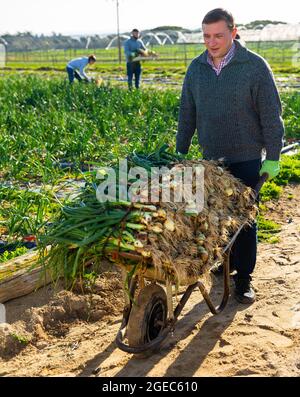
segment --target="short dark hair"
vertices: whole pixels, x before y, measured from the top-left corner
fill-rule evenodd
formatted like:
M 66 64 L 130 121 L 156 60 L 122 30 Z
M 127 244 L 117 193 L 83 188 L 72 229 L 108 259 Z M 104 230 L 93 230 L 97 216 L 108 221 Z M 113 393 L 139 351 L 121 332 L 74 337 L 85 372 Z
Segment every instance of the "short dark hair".
M 96 56 L 94 54 L 90 54 L 92 55 L 89 55 L 88 60 L 89 62 L 92 61 L 96 62 Z
M 210 24 L 221 21 L 221 20 L 225 21 L 229 29 L 229 30 L 233 30 L 235 26 L 235 22 L 233 17 L 231 13 L 226 10 L 222 8 L 216 8 L 207 13 L 204 18 L 202 22 L 202 24 Z
M 135 28 L 135 29 L 132 30 L 132 32 L 138 32 L 139 34 L 139 30 Z

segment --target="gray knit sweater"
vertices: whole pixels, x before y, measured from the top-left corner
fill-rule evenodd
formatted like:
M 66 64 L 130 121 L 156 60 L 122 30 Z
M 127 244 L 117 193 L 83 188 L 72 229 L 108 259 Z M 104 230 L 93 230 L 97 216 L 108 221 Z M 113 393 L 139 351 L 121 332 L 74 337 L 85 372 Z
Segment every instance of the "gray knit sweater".
M 188 152 L 195 129 L 197 129 L 199 143 L 202 148 L 204 158 L 212 160 L 222 158 L 230 163 L 257 159 L 261 158 L 263 147 L 266 151 L 266 159 L 271 160 L 278 160 L 282 149 L 284 130 L 281 114 L 282 110 L 279 96 L 270 67 L 263 58 L 242 46 L 235 40 L 237 48 L 235 55 L 228 65 L 223 68 L 219 77 L 207 62 L 207 50 L 193 60 L 187 71 L 182 90 L 177 138 L 177 151 L 183 154 Z

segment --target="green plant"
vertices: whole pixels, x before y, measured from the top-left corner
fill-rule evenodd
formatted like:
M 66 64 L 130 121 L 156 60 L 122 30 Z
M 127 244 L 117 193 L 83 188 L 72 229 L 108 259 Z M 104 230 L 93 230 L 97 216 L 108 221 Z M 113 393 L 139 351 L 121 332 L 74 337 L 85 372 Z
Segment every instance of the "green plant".
M 273 180 L 275 184 L 284 186 L 288 184 L 289 183 L 294 182 L 299 183 L 300 181 L 300 151 L 299 153 L 292 156 L 283 155 L 281 159 L 281 165 L 280 163 L 281 169 L 279 175 Z
M 258 240 L 260 241 L 274 243 L 279 241 L 278 237 L 274 237 L 274 233 L 277 233 L 281 231 L 281 229 L 280 225 L 275 222 L 274 221 L 265 219 L 263 215 L 261 214 L 260 214 L 257 221 L 258 225 Z
M 40 231 L 55 212 L 58 206 L 53 190 L 51 188 L 44 186 L 39 187 L 36 191 L 27 189 L 21 189 L 16 186 L 0 186 L 0 225 L 5 230 L 7 235 L 12 239 L 21 238 L 27 235 L 35 235 Z
M 30 341 L 27 337 L 13 333 L 12 333 L 9 335 L 21 344 L 24 345 L 27 345 Z
M 270 182 L 266 182 L 263 186 L 260 193 L 261 201 L 264 202 L 274 199 L 278 199 L 282 191 L 282 188 L 279 186 L 273 181 L 268 181 Z
M 0 263 L 6 262 L 9 260 L 13 259 L 26 253 L 29 250 L 25 247 L 17 247 L 16 250 L 9 252 L 10 251 L 6 251 L 2 254 L 0 254 Z
M 286 133 L 286 138 L 293 138 L 300 139 L 300 95 L 299 91 L 292 93 L 286 93 L 282 94 L 283 110 L 283 116 L 285 125 Z

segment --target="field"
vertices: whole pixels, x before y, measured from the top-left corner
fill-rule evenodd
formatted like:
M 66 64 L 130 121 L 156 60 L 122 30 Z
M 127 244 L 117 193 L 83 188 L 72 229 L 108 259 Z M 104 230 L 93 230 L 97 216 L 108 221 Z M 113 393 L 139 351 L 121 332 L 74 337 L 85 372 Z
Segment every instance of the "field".
M 32 67 L 42 65 L 45 67 L 63 68 L 67 61 L 73 58 L 94 53 L 97 57 L 100 64 L 104 65 L 108 63 L 113 64 L 118 64 L 118 52 L 117 48 L 103 49 L 92 49 L 86 49 L 50 50 L 32 51 L 25 50 L 22 52 L 8 52 L 7 57 L 7 67 L 20 67 L 28 65 Z M 248 48 L 264 57 L 273 67 L 277 68 L 292 67 L 292 61 L 297 51 L 296 47 L 298 43 L 286 41 L 288 42 L 255 42 L 247 43 Z M 172 63 L 178 66 L 182 65 L 186 66 L 188 63 L 205 49 L 203 44 L 176 44 L 162 46 L 154 45 L 150 45 L 151 50 L 155 51 L 159 56 L 158 60 L 152 65 L 164 63 L 168 64 Z M 124 62 L 123 48 L 122 50 L 122 62 Z M 294 67 L 299 67 L 299 64 Z
M 75 85 L 70 87 L 62 77 L 53 76 L 44 78 L 32 74 L 27 76 L 18 75 L 2 78 L 0 82 L 1 106 L 0 120 L 2 137 L 0 151 L 1 173 L 6 178 L 19 178 L 19 180 L 41 179 L 48 182 L 62 175 L 62 171 L 53 167 L 54 163 L 60 161 L 82 162 L 87 161 L 102 161 L 109 164 L 115 158 L 129 154 L 135 147 L 139 150 L 145 147 L 150 150 L 158 144 L 167 140 L 174 144 L 177 122 L 180 91 L 167 89 L 162 90 L 150 89 L 132 93 L 110 85 L 99 87 L 92 85 Z M 286 130 L 286 138 L 299 138 L 300 134 L 299 120 L 300 102 L 299 92 L 282 92 L 283 114 Z
M 74 84 L 71 88 L 67 83 L 64 75 L 58 71 L 37 71 L 27 70 L 18 73 L 14 69 L 23 66 L 23 62 L 10 59 L 12 70 L 4 71 L 0 83 L 0 263 L 26 252 L 32 241 L 43 232 L 56 216 L 63 203 L 89 179 L 89 172 L 95 164 L 115 165 L 119 158 L 124 158 L 135 150 L 151 152 L 167 141 L 174 151 L 181 83 L 185 72 L 185 66 L 165 63 L 145 65 L 145 78 L 150 80 L 149 86 L 139 91 L 127 92 L 123 66 L 99 64 L 93 73 L 104 78 L 102 86 Z M 291 289 L 299 267 L 297 240 L 299 233 L 299 215 L 297 211 L 300 176 L 300 152 L 290 156 L 283 156 L 281 174 L 263 188 L 259 226 L 260 250 L 259 285 L 266 289 L 266 299 L 271 299 L 272 292 L 263 278 L 268 276 L 262 265 L 265 260 L 270 272 L 275 271 L 282 295 Z M 111 339 L 105 332 L 105 326 L 109 323 L 114 333 L 121 310 L 121 283 L 115 269 L 112 277 L 104 275 L 100 282 L 103 293 L 100 298 L 92 308 L 95 323 L 89 324 L 90 319 L 80 318 L 81 323 L 73 328 L 73 338 L 67 341 L 72 346 L 78 335 L 88 323 L 96 334 L 99 324 L 99 337 L 103 338 L 102 348 L 112 352 Z M 0 361 L 1 373 L 23 374 L 18 357 L 24 357 L 34 361 L 34 349 L 40 349 L 40 355 L 46 354 L 44 347 L 54 348 L 68 334 L 70 319 L 78 314 L 75 309 L 69 316 L 58 321 L 62 328 L 47 328 L 47 333 L 31 343 L 27 339 L 17 335 L 14 339 L 12 360 L 7 362 L 7 367 Z M 281 92 L 287 143 L 300 140 L 300 95 L 298 90 L 291 89 L 285 74 L 275 76 L 286 85 Z M 287 329 L 280 337 L 278 328 L 284 305 L 284 299 L 280 300 L 279 313 L 275 320 L 268 317 L 268 321 L 277 321 L 271 330 L 275 335 L 268 333 L 265 322 L 257 320 L 255 331 L 261 340 L 274 345 L 282 343 L 282 348 L 291 346 L 293 340 L 298 350 L 298 338 Z M 114 354 L 103 371 L 111 377 L 119 372 L 125 376 L 142 375 L 133 359 L 132 364 L 125 355 Z M 177 364 L 172 365 L 172 352 L 167 349 L 159 358 L 166 363 L 164 374 L 176 376 L 186 361 L 185 345 L 179 343 Z M 105 352 L 101 350 L 100 360 L 89 357 L 90 362 L 83 367 L 82 357 L 76 360 L 64 370 L 71 373 L 90 375 L 100 361 L 105 361 Z M 242 335 L 252 312 L 245 315 L 241 312 L 235 328 L 231 329 L 228 335 L 228 360 L 234 360 L 234 335 Z M 276 367 L 274 371 L 262 365 L 260 369 L 252 368 L 248 374 L 254 373 L 285 374 L 284 366 L 277 367 L 277 362 L 272 354 L 280 356 L 280 348 L 275 352 L 270 348 L 267 363 Z M 60 362 L 54 359 L 42 368 L 34 365 L 27 374 L 60 374 L 64 371 Z M 77 303 L 83 311 L 87 306 L 88 296 L 67 295 L 63 290 L 59 304 L 65 308 L 66 302 Z M 277 264 L 270 260 L 273 250 L 274 256 L 285 255 L 287 273 L 284 288 Z M 54 63 L 46 60 L 41 62 L 36 54 L 24 63 L 25 68 L 53 68 Z M 202 158 L 195 138 L 188 158 Z M 178 334 L 193 347 L 193 342 L 183 325 Z M 203 369 L 197 374 L 219 373 L 215 363 Z M 12 301 L 7 307 L 11 324 L 17 322 Z M 48 305 L 49 293 L 42 289 L 39 306 Z M 205 319 L 203 312 L 204 335 L 214 325 L 213 321 Z M 221 347 L 210 356 L 211 361 L 222 360 Z M 158 374 L 154 358 L 149 365 L 149 371 L 144 373 Z M 33 298 L 29 297 L 19 303 L 30 310 Z M 223 374 L 238 375 L 238 368 L 231 370 L 225 365 Z M 283 250 L 286 232 L 289 244 L 288 260 Z M 114 291 L 117 304 L 114 309 L 109 301 L 109 294 Z M 292 291 L 289 305 L 297 307 L 296 293 Z M 63 61 L 68 54 L 62 53 L 57 69 L 64 70 Z M 262 300 L 257 307 L 261 317 L 265 316 Z M 291 66 L 283 61 L 278 67 L 282 71 Z M 185 373 L 187 377 L 198 371 L 194 367 Z M 235 307 L 230 303 L 229 317 L 234 315 Z M 250 354 L 246 347 L 241 354 L 245 359 Z M 191 316 L 195 322 L 198 315 L 197 310 Z M 8 245 L 12 247 L 9 253 L 2 248 Z M 299 373 L 299 367 L 295 367 L 290 373 Z M 293 362 L 295 349 L 288 357 Z M 294 219 L 289 230 L 288 219 Z M 211 339 L 212 350 L 216 341 Z M 224 317 L 225 325 L 231 321 Z M 120 362 L 124 364 L 124 369 L 120 369 Z M 294 273 L 291 262 L 295 262 Z M 218 294 L 222 290 L 218 284 Z M 14 362 L 16 370 L 11 369 Z M 88 343 L 83 349 L 89 349 Z M 197 304 L 196 297 L 192 303 Z

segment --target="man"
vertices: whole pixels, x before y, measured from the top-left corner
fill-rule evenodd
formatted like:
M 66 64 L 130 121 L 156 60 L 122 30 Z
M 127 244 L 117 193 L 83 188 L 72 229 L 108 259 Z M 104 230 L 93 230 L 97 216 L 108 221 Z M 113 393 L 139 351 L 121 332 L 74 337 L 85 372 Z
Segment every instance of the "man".
M 95 55 L 90 55 L 89 57 L 85 57 L 79 58 L 74 59 L 69 62 L 66 69 L 67 71 L 70 84 L 72 84 L 75 78 L 79 81 L 81 82 L 82 81 L 91 82 L 91 78 L 87 76 L 84 70 L 87 65 L 92 65 L 96 62 L 96 58 Z
M 187 71 L 182 91 L 177 139 L 177 151 L 183 154 L 187 154 L 196 128 L 199 143 L 202 148 L 204 159 L 217 160 L 222 158 L 233 175 L 241 180 L 248 186 L 254 188 L 263 172 L 268 173 L 270 179 L 278 175 L 280 154 L 283 143 L 284 128 L 281 116 L 281 103 L 270 67 L 263 58 L 245 48 L 235 39 L 237 32 L 232 14 L 221 8 L 210 11 L 204 18 L 202 24 L 205 45 L 207 50 L 198 57 L 193 60 Z M 241 231 L 232 251 L 231 264 L 238 271 L 234 277 L 235 285 L 235 298 L 242 303 L 251 303 L 255 301 L 255 293 L 251 284 L 251 275 L 256 264 L 257 232 L 256 224 Z M 263 148 L 266 152 L 266 159 L 261 166 Z
M 146 51 L 146 47 L 140 38 L 139 40 L 140 34 L 138 29 L 133 29 L 131 33 L 130 39 L 126 40 L 124 44 L 124 50 L 126 58 L 127 73 L 128 79 L 128 86 L 130 90 L 132 89 L 133 75 L 135 78 L 135 86 L 138 90 L 140 84 L 141 68 L 141 63 L 138 61 L 133 61 L 133 59 L 139 55 L 144 51 Z

